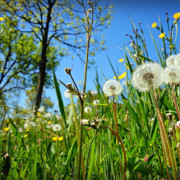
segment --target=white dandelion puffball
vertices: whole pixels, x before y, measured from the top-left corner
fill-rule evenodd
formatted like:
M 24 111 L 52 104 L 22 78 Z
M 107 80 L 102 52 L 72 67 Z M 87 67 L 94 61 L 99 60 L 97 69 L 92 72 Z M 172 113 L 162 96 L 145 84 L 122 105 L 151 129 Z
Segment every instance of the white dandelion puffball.
M 174 65 L 174 62 L 176 55 L 173 55 L 169 56 L 166 60 L 166 65 L 169 66 Z
M 162 75 L 163 79 L 163 81 L 167 84 L 180 84 L 180 66 L 170 65 L 172 66 L 168 66 L 167 69 L 166 67 Z
M 176 55 L 174 61 L 174 63 L 175 65 L 180 67 L 180 53 Z
M 35 127 L 36 125 L 36 123 L 34 122 L 29 122 L 29 124 L 30 126 Z
M 152 88 L 155 89 L 161 86 L 163 82 L 162 80 L 162 76 L 163 68 L 157 63 L 148 62 L 148 63 L 143 64 L 138 66 L 135 70 L 132 75 L 132 81 L 131 81 L 134 87 L 138 89 L 140 91 L 148 91 Z
M 109 80 L 107 81 L 106 81 L 103 87 L 103 91 L 107 96 L 111 96 L 120 95 L 118 94 L 122 93 L 123 88 L 122 87 L 119 81 L 115 80 Z
M 97 93 L 97 91 L 96 90 L 91 90 L 90 92 L 92 95 L 96 95 Z
M 56 132 L 61 130 L 61 125 L 57 124 L 56 124 L 52 127 L 53 131 L 55 131 Z
M 92 108 L 88 106 L 84 108 L 84 112 L 86 113 L 90 113 L 92 110 Z
M 71 98 L 71 94 L 68 88 L 66 91 L 65 89 L 64 96 L 67 98 Z
M 96 105 L 100 103 L 101 102 L 97 99 L 96 98 L 93 102 L 94 105 Z
M 50 118 L 52 116 L 51 113 L 46 113 L 44 117 L 46 118 Z
M 23 128 L 21 127 L 19 127 L 18 130 L 19 133 L 22 133 L 23 132 Z
M 25 122 L 27 123 L 24 123 L 24 129 L 26 129 L 30 128 L 30 127 L 29 123 Z
M 38 110 L 38 112 L 45 112 L 45 107 L 40 107 Z

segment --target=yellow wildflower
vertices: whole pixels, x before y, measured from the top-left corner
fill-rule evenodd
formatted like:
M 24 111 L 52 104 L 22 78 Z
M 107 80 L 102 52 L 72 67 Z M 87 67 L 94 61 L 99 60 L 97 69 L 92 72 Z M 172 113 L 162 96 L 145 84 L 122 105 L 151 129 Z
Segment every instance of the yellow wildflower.
M 157 23 L 155 21 L 151 26 L 152 28 L 156 28 L 157 27 Z
M 123 58 L 122 58 L 118 60 L 120 61 L 118 62 L 123 62 Z
M 27 131 L 27 132 L 31 129 L 29 128 L 25 130 Z
M 116 79 L 118 77 L 114 76 L 113 79 Z
M 125 72 L 119 76 L 118 79 L 122 79 L 126 76 L 126 72 Z
M 0 17 L 0 22 L 1 22 L 5 19 L 3 17 Z
M 178 20 L 180 17 L 180 12 L 178 12 L 174 14 L 173 17 L 174 19 Z
M 37 112 L 37 117 L 41 116 L 40 115 L 40 112 Z
M 83 82 L 81 81 L 80 81 L 76 84 L 81 84 Z
M 7 127 L 3 129 L 5 132 L 9 131 L 9 127 Z
M 39 118 L 38 119 L 37 117 L 36 122 L 39 122 Z
M 160 34 L 159 37 L 160 38 L 164 38 L 165 36 L 165 32 L 164 32 Z
M 130 67 L 128 66 L 125 67 L 128 69 L 130 69 Z
M 29 134 L 26 134 L 22 137 L 26 138 L 28 135 Z
M 0 104 L 2 102 L 0 99 Z
M 58 141 L 62 141 L 63 139 L 62 135 L 61 137 L 58 137 Z
M 57 141 L 58 139 L 56 136 L 52 138 L 53 141 Z
M 51 121 L 48 121 L 48 124 L 51 124 Z

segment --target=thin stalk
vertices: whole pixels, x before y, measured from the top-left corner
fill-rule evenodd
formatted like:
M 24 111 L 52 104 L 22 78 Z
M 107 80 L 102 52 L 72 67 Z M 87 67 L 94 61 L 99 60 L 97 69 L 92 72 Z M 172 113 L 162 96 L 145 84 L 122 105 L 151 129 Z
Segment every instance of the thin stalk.
M 114 99 L 114 95 L 113 97 L 113 106 L 114 116 L 115 120 L 116 132 L 118 135 L 118 130 L 117 117 L 116 108 L 116 104 Z
M 178 117 L 179 121 L 180 119 L 180 115 L 177 103 L 174 90 L 174 85 L 172 83 L 172 90 L 173 98 L 176 110 Z
M 162 142 L 164 145 L 165 151 L 168 157 L 169 166 L 172 167 L 173 171 L 174 179 L 176 180 L 177 178 L 177 177 L 174 159 L 173 156 L 170 143 L 166 130 L 163 120 L 163 119 L 162 115 L 158 106 L 157 100 L 155 96 L 155 92 L 152 93 L 153 98 L 156 108 L 158 116 L 159 123 L 160 127 L 160 131 L 162 134 L 162 141 L 164 142 Z
M 80 143 L 78 145 L 78 160 L 77 175 L 76 179 L 79 180 L 80 178 L 80 174 L 81 164 L 80 166 L 81 162 L 82 150 L 83 131 L 83 127 L 82 125 L 80 126 L 79 139 L 80 137 L 79 141 Z M 86 52 L 86 60 L 85 62 L 84 77 L 83 93 L 83 95 L 86 89 L 87 72 L 88 59 L 89 51 L 90 38 L 90 34 L 88 34 L 87 37 Z M 84 97 L 80 97 L 81 111 L 81 119 L 83 119 L 84 115 Z M 85 174 L 83 174 L 83 178 L 85 178 Z
M 124 167 L 123 180 L 125 180 L 126 170 L 126 154 L 124 145 L 118 133 L 117 133 L 111 128 L 105 125 L 100 125 L 100 127 L 110 129 L 108 130 L 112 130 L 110 131 L 116 136 L 118 141 L 121 145 L 123 151 L 124 159 Z

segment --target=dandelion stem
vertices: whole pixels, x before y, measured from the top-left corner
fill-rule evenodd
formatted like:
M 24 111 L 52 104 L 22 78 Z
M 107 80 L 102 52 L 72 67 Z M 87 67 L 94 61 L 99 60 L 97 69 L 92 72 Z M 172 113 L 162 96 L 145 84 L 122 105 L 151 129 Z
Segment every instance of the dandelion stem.
M 158 117 L 160 128 L 160 132 L 162 141 L 162 145 L 164 145 L 161 147 L 164 147 L 166 154 L 168 158 L 169 166 L 172 167 L 173 171 L 174 177 L 175 180 L 177 179 L 176 168 L 175 169 L 175 164 L 171 148 L 169 139 L 167 134 L 166 129 L 164 124 L 162 115 L 158 106 L 158 104 L 155 94 L 154 90 L 152 94 L 155 105 L 157 111 Z
M 178 117 L 179 121 L 180 119 L 180 115 L 177 103 L 175 95 L 174 88 L 175 87 L 172 83 L 172 93 L 175 106 Z

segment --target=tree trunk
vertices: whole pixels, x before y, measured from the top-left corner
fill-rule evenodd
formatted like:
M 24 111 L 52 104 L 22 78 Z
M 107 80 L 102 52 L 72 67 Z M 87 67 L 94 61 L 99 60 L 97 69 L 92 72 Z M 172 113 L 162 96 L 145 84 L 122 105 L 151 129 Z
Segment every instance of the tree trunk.
M 51 14 L 54 3 L 55 5 L 56 0 L 53 0 L 53 2 L 49 1 L 48 0 L 49 5 L 47 17 L 46 22 L 46 27 L 41 31 L 43 31 L 42 38 L 43 36 L 42 46 L 41 59 L 39 67 L 39 75 L 38 79 L 37 92 L 35 101 L 34 110 L 34 115 L 36 116 L 38 108 L 40 107 L 42 97 L 43 89 L 45 81 L 46 73 L 46 67 L 47 59 L 46 54 L 48 45 L 48 36 L 49 26 L 51 19 Z

